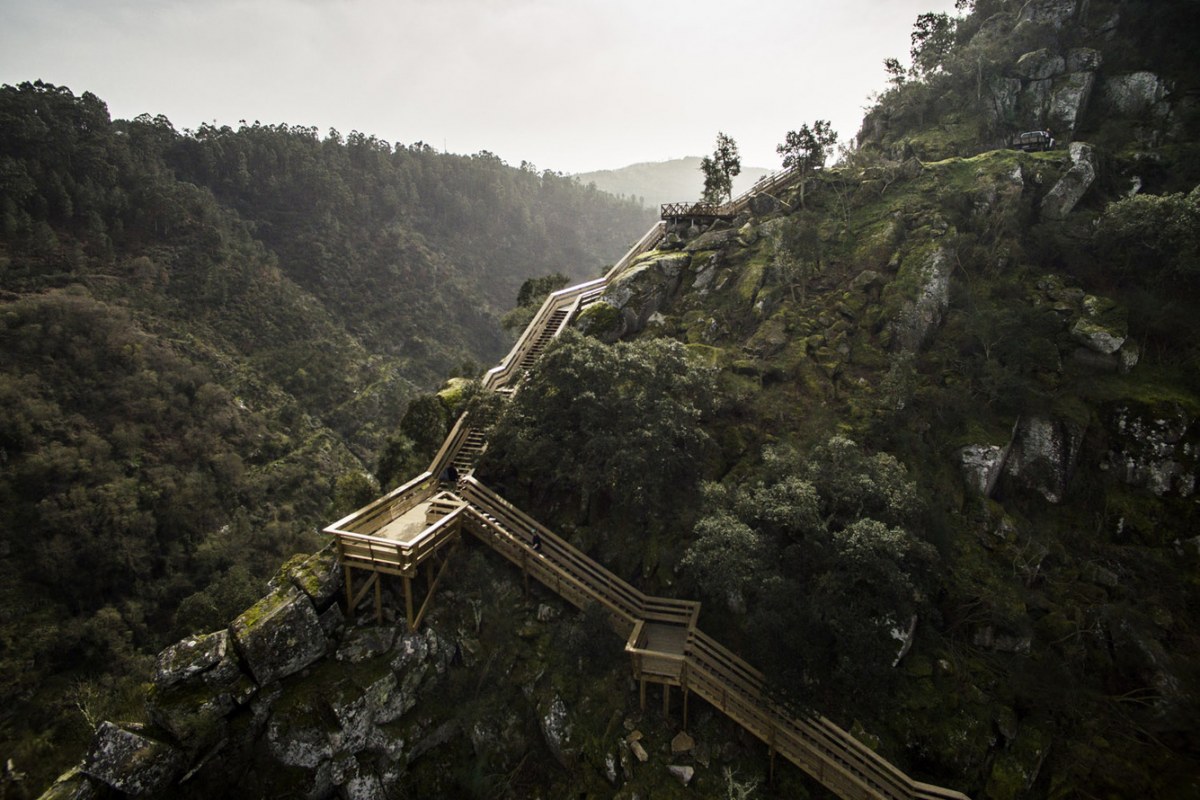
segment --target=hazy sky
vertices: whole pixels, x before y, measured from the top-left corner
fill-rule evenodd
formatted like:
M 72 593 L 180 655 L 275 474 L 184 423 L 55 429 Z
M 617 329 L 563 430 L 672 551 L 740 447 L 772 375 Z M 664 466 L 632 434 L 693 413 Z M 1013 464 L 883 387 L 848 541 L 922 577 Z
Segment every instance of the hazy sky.
M 392 142 L 422 142 L 463 154 L 488 149 L 515 165 L 526 159 L 541 169 L 581 172 L 711 152 L 718 129 L 734 137 L 746 166 L 778 167 L 774 148 L 788 130 L 817 119 L 830 119 L 844 142 L 856 133 L 868 95 L 884 86 L 883 58 L 893 55 L 907 61 L 911 24 L 922 11 L 953 11 L 953 0 L 698 0 L 667 2 L 658 0 L 0 0 L 0 83 L 40 79 L 103 98 L 115 119 L 162 113 L 180 130 L 208 122 L 237 126 L 239 120 L 335 127 L 344 134 L 356 129 Z

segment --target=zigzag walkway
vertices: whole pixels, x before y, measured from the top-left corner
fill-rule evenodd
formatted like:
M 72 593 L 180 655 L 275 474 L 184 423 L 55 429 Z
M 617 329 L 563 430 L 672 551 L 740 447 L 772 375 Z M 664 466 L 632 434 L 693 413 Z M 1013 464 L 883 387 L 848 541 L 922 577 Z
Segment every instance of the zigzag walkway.
M 740 725 L 834 793 L 849 800 L 969 800 L 962 793 L 915 781 L 826 718 L 795 719 L 769 699 L 763 674 L 698 629 L 699 602 L 648 596 L 600 565 L 468 474 L 487 443 L 460 417 L 427 472 L 325 529 L 337 540 L 350 614 L 374 588 L 376 615 L 381 617 L 381 575 L 398 575 L 404 580 L 407 621 L 412 628 L 419 627 L 449 560 L 443 548 L 457 542 L 464 529 L 531 576 L 579 608 L 595 604 L 605 610 L 614 629 L 625 638 L 644 708 L 647 682 L 664 686 L 664 711 L 669 708 L 670 686 L 681 687 L 686 729 L 689 694 L 694 693 Z M 599 297 L 610 279 L 663 238 L 664 224 L 658 223 L 602 278 L 553 293 L 507 357 L 484 378 L 486 388 L 511 393 L 546 346 L 587 303 Z M 423 563 L 426 568 L 426 596 L 419 610 L 414 607 L 413 586 Z M 465 476 L 453 487 L 441 485 L 435 477 L 452 462 Z M 367 572 L 365 582 L 355 589 L 354 572 Z M 735 200 L 744 207 L 750 195 Z

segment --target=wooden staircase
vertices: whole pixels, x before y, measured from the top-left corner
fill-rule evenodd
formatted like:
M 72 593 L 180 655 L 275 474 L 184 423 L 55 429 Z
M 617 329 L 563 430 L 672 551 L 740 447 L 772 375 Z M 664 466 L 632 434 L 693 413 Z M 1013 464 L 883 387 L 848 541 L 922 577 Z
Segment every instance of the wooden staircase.
M 550 342 L 559 335 L 565 324 L 570 313 L 570 308 L 559 308 L 552 313 L 535 337 L 531 345 L 521 358 L 518 368 L 522 373 L 526 373 L 541 355 Z
M 796 719 L 771 700 L 763 674 L 698 629 L 699 602 L 649 596 L 589 558 L 539 522 L 479 482 L 470 474 L 487 445 L 484 435 L 469 426 L 464 415 L 456 423 L 427 472 L 324 530 L 336 538 L 346 575 L 347 600 L 352 609 L 371 584 L 367 584 L 354 596 L 350 582 L 351 568 L 374 570 L 378 606 L 380 573 L 404 576 L 409 624 L 422 619 L 437 581 L 431 577 L 429 595 L 419 613 L 414 614 L 410 578 L 424 562 L 430 567 L 441 548 L 457 540 L 458 530 L 467 531 L 522 570 L 526 580 L 533 578 L 579 608 L 595 604 L 604 609 L 614 630 L 625 639 L 644 708 L 646 683 L 663 684 L 666 711 L 671 685 L 681 688 L 685 729 L 689 696 L 694 693 L 768 745 L 772 756 L 778 753 L 840 797 L 852 800 L 970 800 L 960 792 L 915 781 L 824 716 Z M 553 293 L 501 365 L 489 371 L 483 385 L 494 391 L 509 394 L 582 306 L 598 298 L 611 278 L 661 239 L 665 228 L 660 222 L 603 278 Z M 377 536 L 393 518 L 427 502 L 429 529 L 402 545 Z M 461 476 L 455 491 L 438 493 L 437 475 L 453 463 Z M 773 190 L 796 177 L 785 173 L 769 181 Z M 749 193 L 733 202 L 739 206 L 748 202 Z
M 483 432 L 470 427 L 466 432 L 461 445 L 454 454 L 452 461 L 459 475 L 466 475 L 472 471 L 485 450 L 487 445 L 486 438 Z

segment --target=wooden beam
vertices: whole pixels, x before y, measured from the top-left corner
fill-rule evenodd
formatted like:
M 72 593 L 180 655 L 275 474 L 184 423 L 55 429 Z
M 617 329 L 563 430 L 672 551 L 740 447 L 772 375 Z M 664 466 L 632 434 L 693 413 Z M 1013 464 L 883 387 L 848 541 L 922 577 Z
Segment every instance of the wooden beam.
M 383 624 L 382 589 L 382 581 L 380 576 L 376 572 L 375 581 L 375 601 L 376 623 Z
M 352 568 L 343 562 L 344 566 L 344 578 L 346 597 L 346 616 L 348 621 L 354 620 L 354 610 L 352 580 Z
M 353 597 L 351 601 L 351 605 L 352 609 L 357 607 L 366 596 L 371 589 L 373 585 L 378 585 L 380 577 L 378 573 L 372 572 L 366 582 Z
M 404 583 L 406 607 L 406 617 L 410 632 L 415 632 L 414 621 L 413 599 L 412 584 L 412 579 L 407 576 L 403 578 Z
M 415 631 L 420 625 L 432 601 L 437 586 L 448 567 L 450 562 L 449 554 L 447 554 L 440 567 L 437 573 L 433 578 L 429 585 L 425 599 L 412 624 L 412 629 Z M 432 568 L 432 560 L 428 562 Z

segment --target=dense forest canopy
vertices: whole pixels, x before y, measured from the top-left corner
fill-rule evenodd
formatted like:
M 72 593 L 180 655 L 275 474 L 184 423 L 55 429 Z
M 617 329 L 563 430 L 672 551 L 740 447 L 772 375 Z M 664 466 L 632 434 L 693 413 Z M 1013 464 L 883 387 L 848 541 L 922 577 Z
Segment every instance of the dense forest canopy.
M 395 438 L 411 398 L 453 373 L 472 375 L 508 347 L 499 319 L 527 279 L 560 271 L 576 281 L 596 275 L 646 229 L 649 212 L 553 172 L 510 167 L 492 154 L 446 155 L 424 144 L 394 145 L 371 136 L 280 124 L 178 130 L 163 116 L 112 121 L 101 98 L 38 82 L 0 88 L 0 587 L 0 742 L 22 768 L 46 778 L 67 763 L 90 732 L 84 719 L 121 710 L 122 693 L 145 677 L 149 656 L 180 634 L 219 627 L 261 592 L 263 582 L 288 554 L 317 546 L 316 527 L 379 489 L 377 466 L 386 440 L 420 462 L 426 445 Z

